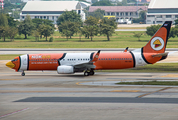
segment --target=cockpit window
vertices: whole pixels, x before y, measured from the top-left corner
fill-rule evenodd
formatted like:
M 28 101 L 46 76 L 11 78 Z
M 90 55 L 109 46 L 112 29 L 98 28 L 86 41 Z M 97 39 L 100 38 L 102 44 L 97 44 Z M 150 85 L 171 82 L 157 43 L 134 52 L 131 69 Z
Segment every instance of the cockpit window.
M 17 61 L 19 59 L 14 59 L 11 61 Z

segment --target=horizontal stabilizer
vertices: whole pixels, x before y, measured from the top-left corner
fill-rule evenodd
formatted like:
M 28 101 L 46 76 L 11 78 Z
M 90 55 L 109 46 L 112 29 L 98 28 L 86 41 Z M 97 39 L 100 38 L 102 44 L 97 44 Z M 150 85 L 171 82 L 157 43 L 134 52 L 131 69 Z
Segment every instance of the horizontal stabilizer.
M 166 53 L 155 54 L 157 55 L 152 55 L 152 57 L 166 57 L 167 56 L 169 52 L 164 52 Z

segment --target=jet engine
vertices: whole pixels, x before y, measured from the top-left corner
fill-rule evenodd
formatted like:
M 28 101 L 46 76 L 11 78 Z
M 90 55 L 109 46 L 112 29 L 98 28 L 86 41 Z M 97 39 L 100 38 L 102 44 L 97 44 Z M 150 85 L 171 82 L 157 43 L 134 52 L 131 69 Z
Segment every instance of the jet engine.
M 74 69 L 73 66 L 58 66 L 57 69 L 57 73 L 60 74 L 70 74 L 74 73 Z

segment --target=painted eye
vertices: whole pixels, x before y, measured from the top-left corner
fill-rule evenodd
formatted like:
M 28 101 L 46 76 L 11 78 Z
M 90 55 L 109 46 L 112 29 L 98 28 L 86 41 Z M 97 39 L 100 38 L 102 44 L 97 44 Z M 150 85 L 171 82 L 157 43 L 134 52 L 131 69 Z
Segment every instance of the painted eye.
M 11 61 L 17 61 L 19 59 L 14 59 Z

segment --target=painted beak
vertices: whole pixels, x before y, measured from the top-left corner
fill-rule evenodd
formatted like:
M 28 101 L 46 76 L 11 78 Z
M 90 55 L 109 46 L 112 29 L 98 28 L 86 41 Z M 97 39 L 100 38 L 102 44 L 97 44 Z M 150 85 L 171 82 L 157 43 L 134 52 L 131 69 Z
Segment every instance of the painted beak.
M 10 60 L 7 64 L 6 62 L 6 66 L 10 68 L 14 68 L 15 67 L 15 63 L 14 65 Z

